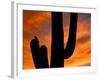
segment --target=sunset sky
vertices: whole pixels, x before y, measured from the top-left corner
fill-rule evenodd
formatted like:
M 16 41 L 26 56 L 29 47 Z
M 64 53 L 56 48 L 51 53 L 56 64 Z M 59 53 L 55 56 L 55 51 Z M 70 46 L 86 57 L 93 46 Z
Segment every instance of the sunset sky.
M 34 64 L 34 60 L 33 62 L 30 48 L 30 41 L 35 37 L 33 36 L 37 36 L 38 37 L 40 46 L 42 45 L 46 45 L 47 47 L 48 52 L 48 56 L 49 64 L 50 64 L 51 48 L 51 23 L 52 25 L 51 20 L 51 12 L 43 11 L 35 11 L 27 10 L 23 10 L 23 56 L 24 54 L 23 59 L 23 69 L 31 69 L 35 68 Z M 77 31 L 76 44 L 74 52 L 72 56 L 68 59 L 64 59 L 64 67 L 73 67 L 82 66 L 86 66 L 91 64 L 91 41 L 90 37 L 91 37 L 90 33 L 91 27 L 91 15 L 86 13 L 78 13 L 78 16 Z M 70 13 L 64 12 L 63 13 L 63 21 L 64 37 L 64 46 L 65 48 L 68 38 L 69 27 L 70 21 Z

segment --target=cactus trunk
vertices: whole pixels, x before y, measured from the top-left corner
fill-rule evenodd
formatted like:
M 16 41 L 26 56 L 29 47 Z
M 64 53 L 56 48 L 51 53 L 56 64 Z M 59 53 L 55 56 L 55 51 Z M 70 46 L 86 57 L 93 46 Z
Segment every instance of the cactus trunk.
M 64 40 L 63 29 L 63 25 L 62 12 L 54 12 L 50 13 L 52 14 L 52 38 L 51 51 L 51 67 L 50 65 L 51 68 L 58 67 L 63 67 L 64 65 Z

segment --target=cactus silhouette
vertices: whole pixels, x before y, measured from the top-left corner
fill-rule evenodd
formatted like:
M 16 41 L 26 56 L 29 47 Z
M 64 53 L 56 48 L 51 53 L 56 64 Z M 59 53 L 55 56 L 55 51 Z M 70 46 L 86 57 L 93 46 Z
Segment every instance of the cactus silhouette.
M 62 22 L 63 22 L 62 16 L 62 12 L 52 12 L 52 40 L 51 51 L 52 49 L 51 54 L 51 67 L 50 65 L 51 68 L 58 67 L 64 67 L 64 59 L 67 59 L 72 55 L 75 48 L 76 37 L 77 23 L 77 13 L 71 13 L 70 19 L 70 23 L 69 36 L 67 45 L 65 49 L 64 48 L 64 41 L 63 30 L 63 26 Z
M 31 40 L 30 44 L 32 55 L 33 60 L 34 58 L 34 63 L 36 68 L 48 68 L 49 67 L 48 63 L 47 54 L 47 49 L 43 44 L 39 49 L 39 42 L 37 38 L 38 37 L 33 37 L 35 38 Z
M 68 40 L 65 50 L 64 47 L 64 38 L 63 23 L 62 12 L 53 12 L 51 13 L 52 19 L 52 37 L 51 52 L 51 59 L 50 66 L 51 68 L 60 67 L 64 67 L 64 59 L 68 59 L 72 55 L 75 48 L 76 39 L 77 25 L 78 14 L 76 13 L 71 13 L 70 16 L 70 24 L 69 33 Z M 39 47 L 39 42 L 37 38 L 38 37 L 33 37 L 35 38 L 31 40 L 30 44 L 32 55 L 32 59 L 33 57 L 34 63 L 36 68 L 49 68 L 47 56 L 47 49 L 45 45 L 41 45 L 43 46 Z
M 62 16 L 62 12 L 52 12 L 52 38 L 51 51 L 51 67 L 50 65 L 51 69 L 53 67 L 63 67 L 64 65 L 64 40 L 63 27 L 63 23 L 62 19 L 63 21 Z
M 76 13 L 71 13 L 70 18 L 70 25 L 69 29 L 70 27 L 69 31 L 69 35 L 67 44 L 65 49 L 64 50 L 64 58 L 66 59 L 70 57 L 72 55 L 75 48 L 76 39 L 77 25 L 78 14 Z

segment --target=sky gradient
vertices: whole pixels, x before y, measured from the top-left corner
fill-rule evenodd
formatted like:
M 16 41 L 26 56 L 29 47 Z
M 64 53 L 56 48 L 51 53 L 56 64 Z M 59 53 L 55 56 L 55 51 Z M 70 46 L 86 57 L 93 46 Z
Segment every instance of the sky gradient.
M 34 64 L 34 60 L 33 62 L 30 48 L 30 41 L 35 37 L 33 36 L 37 36 L 38 37 L 40 46 L 42 45 L 46 45 L 47 47 L 48 52 L 48 56 L 49 64 L 50 64 L 51 48 L 51 23 L 52 25 L 51 18 L 51 12 L 43 11 L 35 11 L 27 10 L 23 10 L 23 56 L 24 54 L 23 59 L 23 69 L 31 69 L 35 68 Z M 64 67 L 73 67 L 82 66 L 86 66 L 91 64 L 91 49 L 90 51 L 91 45 L 91 38 L 90 40 L 91 34 L 90 35 L 91 26 L 90 28 L 91 24 L 91 15 L 86 13 L 78 13 L 78 18 L 77 29 L 76 44 L 74 52 L 72 56 L 68 59 L 64 59 Z M 70 13 L 64 12 L 63 13 L 63 22 L 64 38 L 64 46 L 65 48 L 68 38 L 69 27 L 70 21 Z

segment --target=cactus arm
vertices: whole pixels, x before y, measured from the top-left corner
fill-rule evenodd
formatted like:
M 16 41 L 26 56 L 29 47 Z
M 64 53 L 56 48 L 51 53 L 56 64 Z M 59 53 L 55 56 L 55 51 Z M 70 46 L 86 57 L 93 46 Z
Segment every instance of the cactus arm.
M 49 68 L 47 55 L 47 49 L 45 45 L 42 45 L 40 48 L 40 54 L 41 64 L 42 66 L 40 67 L 45 68 Z
M 39 68 L 40 66 L 39 53 L 39 42 L 37 38 L 38 37 L 33 37 L 35 38 L 31 40 L 30 45 L 32 54 L 32 58 L 35 60 L 33 60 L 36 68 Z
M 72 56 L 70 55 L 72 55 L 75 48 L 76 38 L 77 26 L 77 22 L 78 14 L 76 13 L 71 13 L 70 20 L 70 24 L 69 35 L 67 45 L 64 51 L 64 58 L 66 59 L 70 57 Z
M 45 46 L 41 46 L 39 49 L 39 42 L 37 37 L 33 37 L 35 38 L 31 40 L 30 44 L 32 55 L 33 60 L 36 68 L 48 68 L 50 66 L 48 66 L 47 53 L 47 48 Z

